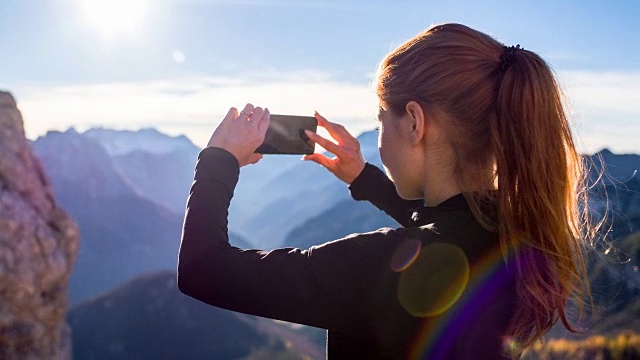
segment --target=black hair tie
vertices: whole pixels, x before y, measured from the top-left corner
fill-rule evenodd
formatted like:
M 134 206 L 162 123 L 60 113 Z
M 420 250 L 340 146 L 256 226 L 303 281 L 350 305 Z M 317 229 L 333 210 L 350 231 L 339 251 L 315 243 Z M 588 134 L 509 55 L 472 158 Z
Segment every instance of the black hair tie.
M 503 51 L 500 57 L 502 63 L 501 67 L 504 72 L 515 58 L 515 54 L 516 50 L 523 50 L 525 49 L 521 48 L 519 44 L 515 46 L 503 46 Z

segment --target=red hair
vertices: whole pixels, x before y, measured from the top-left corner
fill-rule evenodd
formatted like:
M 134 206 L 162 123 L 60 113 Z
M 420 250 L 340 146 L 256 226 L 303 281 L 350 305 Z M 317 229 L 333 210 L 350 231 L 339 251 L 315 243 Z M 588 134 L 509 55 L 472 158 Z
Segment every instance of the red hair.
M 514 250 L 518 275 L 517 289 L 520 301 L 510 328 L 510 334 L 524 349 L 543 336 L 559 318 L 570 331 L 577 331 L 568 321 L 565 307 L 571 298 L 581 305 L 590 295 L 584 256 L 587 240 L 593 239 L 599 226 L 592 226 L 589 220 L 585 171 L 581 156 L 577 153 L 567 117 L 563 108 L 562 94 L 551 70 L 544 60 L 533 52 L 522 49 L 513 50 L 510 62 L 505 67 L 501 57 L 507 48 L 488 35 L 459 24 L 446 24 L 433 27 L 411 39 L 386 56 L 379 69 L 377 93 L 382 107 L 398 116 L 404 115 L 406 102 L 416 101 L 446 132 L 455 156 L 454 178 L 469 202 L 476 218 L 484 227 L 498 233 L 503 253 Z M 486 204 L 492 204 L 494 212 L 486 212 Z

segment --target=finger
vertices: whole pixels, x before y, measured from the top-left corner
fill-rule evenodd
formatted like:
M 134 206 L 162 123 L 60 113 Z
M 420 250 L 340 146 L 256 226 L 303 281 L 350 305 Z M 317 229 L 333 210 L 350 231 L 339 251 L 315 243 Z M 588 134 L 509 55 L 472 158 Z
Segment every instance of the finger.
M 315 147 L 316 143 L 312 140 L 309 138 L 305 141 L 308 146 L 315 152 Z
M 264 111 L 261 107 L 256 107 L 253 111 L 252 115 L 248 118 L 248 124 L 252 124 L 257 122 L 262 116 Z
M 310 160 L 315 162 L 323 166 L 329 170 L 333 169 L 333 161 L 324 155 L 317 153 L 313 153 L 315 154 L 306 155 L 301 159 L 306 160 Z
M 265 108 L 265 110 L 260 120 L 255 123 L 258 128 L 259 133 L 262 135 L 266 134 L 268 128 L 270 123 L 270 112 L 268 108 Z
M 233 107 L 231 107 L 228 112 L 225 116 L 222 121 L 229 121 L 233 120 L 238 116 L 238 112 L 237 108 Z
M 249 159 L 249 164 L 254 164 L 256 163 L 263 158 L 263 154 L 255 153 L 251 155 Z
M 244 108 L 240 113 L 236 120 L 245 121 L 251 116 L 254 111 L 254 107 L 251 103 L 247 103 Z
M 346 155 L 346 151 L 338 145 L 309 130 L 305 130 L 305 134 L 312 140 L 321 146 L 328 151 L 340 157 L 344 156 Z
M 335 123 L 330 122 L 316 111 L 314 115 L 318 122 L 319 126 L 324 127 L 328 131 L 330 135 L 341 143 L 348 140 L 354 138 L 343 126 Z

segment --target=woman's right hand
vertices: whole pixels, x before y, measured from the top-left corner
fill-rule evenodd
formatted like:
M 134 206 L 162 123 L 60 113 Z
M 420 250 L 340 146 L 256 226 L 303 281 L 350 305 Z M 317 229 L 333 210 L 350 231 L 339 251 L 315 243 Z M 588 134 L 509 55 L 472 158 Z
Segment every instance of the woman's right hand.
M 365 161 L 361 152 L 359 141 L 354 137 L 341 125 L 327 121 L 326 119 L 316 112 L 314 117 L 318 120 L 318 125 L 326 129 L 333 138 L 339 143 L 337 144 L 311 131 L 307 130 L 305 132 L 308 137 L 328 151 L 336 156 L 331 158 L 319 153 L 303 156 L 302 160 L 311 160 L 323 166 L 341 180 L 349 184 L 353 182 L 365 167 Z

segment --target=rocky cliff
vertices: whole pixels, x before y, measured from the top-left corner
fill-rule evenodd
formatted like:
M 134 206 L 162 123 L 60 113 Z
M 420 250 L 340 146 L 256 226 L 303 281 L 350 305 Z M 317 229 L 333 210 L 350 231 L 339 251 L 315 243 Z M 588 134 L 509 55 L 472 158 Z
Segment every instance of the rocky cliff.
M 65 320 L 65 313 L 67 309 L 67 285 L 78 248 L 79 230 L 75 223 L 56 203 L 46 175 L 40 162 L 32 152 L 25 137 L 22 118 L 14 99 L 9 93 L 0 92 L 0 359 L 71 359 L 71 340 L 69 327 Z

